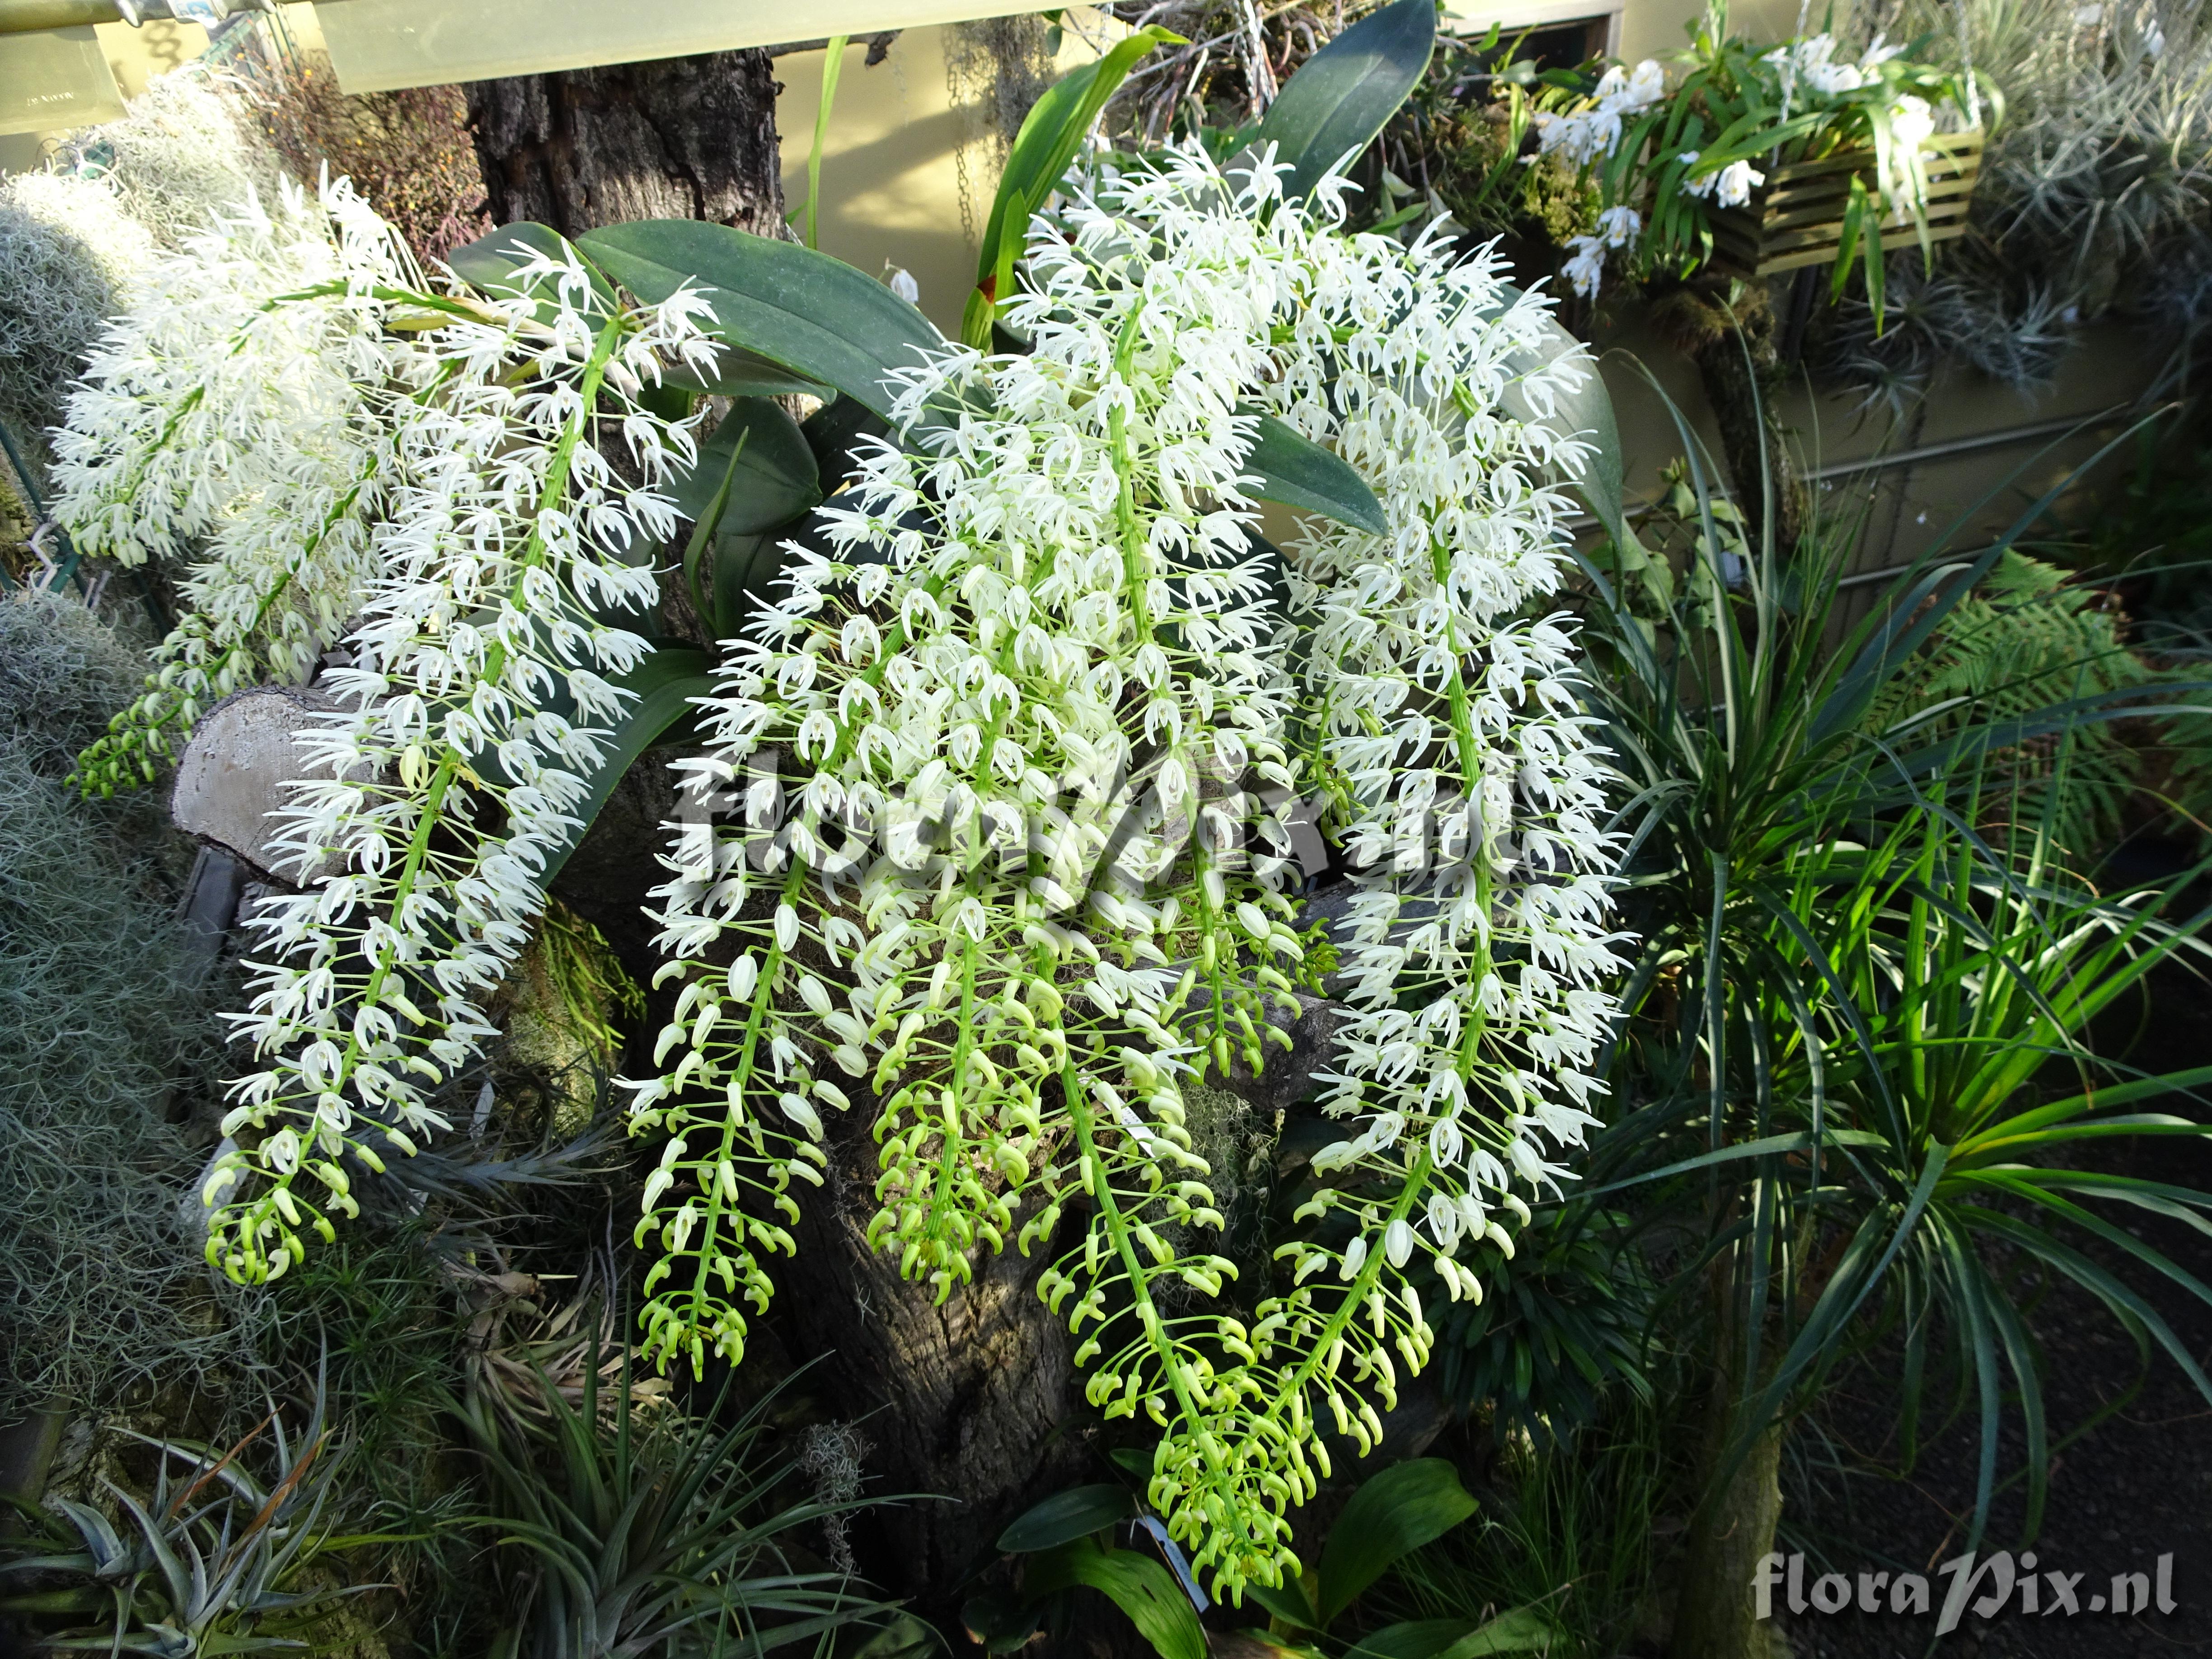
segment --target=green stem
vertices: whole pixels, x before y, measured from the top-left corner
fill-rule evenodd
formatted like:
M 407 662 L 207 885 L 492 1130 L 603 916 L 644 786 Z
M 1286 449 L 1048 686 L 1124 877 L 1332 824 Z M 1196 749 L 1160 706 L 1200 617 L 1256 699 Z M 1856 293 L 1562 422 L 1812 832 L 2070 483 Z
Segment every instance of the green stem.
M 1447 644 L 1454 663 L 1446 688 L 1463 786 L 1472 808 L 1480 810 L 1480 757 L 1462 665 L 1464 658 L 1455 619 L 1449 604 L 1449 553 L 1440 544 L 1431 549 L 1432 571 L 1440 587 L 1445 588 Z M 1382 1249 L 1371 1250 L 1281 1397 L 1285 1401 L 1303 1392 L 1375 1285 L 1387 1258 Z M 1434 1168 L 1431 1152 L 1424 1145 L 1391 1206 L 1384 1227 L 1407 1218 L 1423 1195 Z M 1480 1010 L 1472 1010 L 1461 1042 L 1455 1067 L 1462 1083 L 1473 1080 L 1483 1025 Z M 1478 904 L 1486 919 L 1491 893 L 1491 878 L 1483 847 L 1470 848 L 1476 873 Z M 1471 975 L 1477 983 L 1488 965 L 1487 945 Z
M 1136 514 L 1134 465 L 1128 439 L 1127 403 L 1118 400 L 1109 416 L 1109 442 L 1119 483 L 1115 510 L 1123 552 L 1125 580 L 1139 644 L 1152 643 L 1154 626 L 1149 615 L 1144 543 Z M 1134 391 L 1128 385 L 1139 337 L 1139 323 L 1144 308 L 1141 295 L 1132 307 L 1117 337 L 1115 356 L 1115 375 L 1132 398 Z
M 804 242 L 809 249 L 816 248 L 821 173 L 826 136 L 842 71 L 843 54 L 849 37 L 841 33 L 828 39 L 820 96 L 807 168 L 809 194 L 804 212 Z
M 1206 1430 L 1203 1412 L 1194 1396 L 1149 1289 L 1146 1270 L 1140 1261 L 1130 1227 L 1118 1204 L 1104 1161 L 1097 1147 L 1093 1116 L 1072 1061 L 1063 1061 L 1060 1078 L 1091 1196 L 1097 1206 L 1113 1249 L 1124 1267 L 1139 1325 L 1157 1353 L 1182 1413 L 1205 1457 L 1210 1475 L 1218 1485 L 1230 1480 L 1213 1436 Z
M 942 1243 L 945 1224 L 950 1213 L 952 1188 L 957 1174 L 963 1139 L 955 1115 L 965 1097 L 968 1068 L 974 1045 L 976 941 L 969 936 L 962 951 L 961 1012 L 951 1063 L 951 1105 L 942 1109 L 941 1146 L 935 1194 L 931 1212 L 929 1236 L 933 1243 Z
M 708 1296 L 708 1279 L 716 1254 L 709 1246 L 718 1234 L 727 1205 L 718 1173 L 722 1164 L 732 1160 L 740 1120 L 737 1110 L 725 1114 L 714 1177 L 701 1183 L 709 1194 L 708 1210 L 701 1231 L 695 1282 L 690 1291 L 695 1330 Z M 754 1067 L 761 1031 L 784 953 L 772 932 L 767 960 L 757 981 L 740 1048 L 733 1092 L 735 1098 L 742 1102 Z M 787 903 L 799 895 L 807 867 L 796 860 L 781 893 L 781 902 Z
M 1293 1396 L 1302 1394 L 1373 1289 L 1388 1259 L 1384 1249 L 1371 1249 L 1347 1289 L 1281 1396 L 1277 1411 Z M 1383 1228 L 1407 1218 L 1423 1194 L 1433 1167 L 1431 1152 L 1424 1146 L 1390 1210 Z
M 504 319 L 501 314 L 488 313 L 483 307 L 467 301 L 378 284 L 366 289 L 369 296 L 388 303 L 406 303 L 453 316 L 459 320 L 487 323 Z M 258 307 L 266 313 L 280 306 L 319 298 L 347 295 L 356 291 L 344 280 L 336 280 L 274 295 Z M 231 348 L 234 355 L 244 347 L 243 330 Z

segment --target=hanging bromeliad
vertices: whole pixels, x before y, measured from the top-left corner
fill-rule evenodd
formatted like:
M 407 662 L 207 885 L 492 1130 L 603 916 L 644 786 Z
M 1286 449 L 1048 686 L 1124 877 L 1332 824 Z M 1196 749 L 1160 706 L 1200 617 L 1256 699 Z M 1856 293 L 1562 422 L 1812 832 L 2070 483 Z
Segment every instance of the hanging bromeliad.
M 657 896 L 668 1024 L 629 1097 L 632 1127 L 659 1146 L 636 1238 L 647 1255 L 645 1348 L 663 1365 L 740 1358 L 836 1112 L 868 1111 L 882 1154 L 869 1239 L 935 1297 L 959 1295 L 981 1251 L 1061 1245 L 1041 1290 L 1075 1335 L 1094 1407 L 1159 1425 L 1151 1498 L 1227 1593 L 1291 1571 L 1285 1513 L 1328 1472 L 1328 1434 L 1365 1449 L 1432 1340 L 1412 1277 L 1425 1263 L 1453 1296 L 1480 1294 L 1469 1252 L 1502 1249 L 1587 1124 L 1612 970 L 1600 765 L 1576 703 L 1571 640 L 1544 611 L 1563 574 L 1564 495 L 1612 422 L 1589 363 L 1488 256 L 1346 228 L 1340 166 L 1377 131 L 1426 63 L 1431 9 L 1401 0 L 1300 70 L 1238 161 L 1222 169 L 1196 148 L 1073 164 L 1098 105 L 1154 38 L 1142 33 L 1048 94 L 1010 157 L 963 344 L 862 275 L 808 250 L 690 221 L 615 226 L 568 243 L 534 226 L 496 233 L 432 284 L 343 187 L 219 230 L 155 289 L 178 295 L 222 261 L 224 306 L 150 305 L 119 324 L 73 407 L 64 513 L 97 550 L 191 538 L 205 554 L 155 687 L 81 771 L 90 785 L 128 784 L 231 684 L 304 674 L 331 647 L 340 708 L 301 739 L 327 775 L 297 785 L 287 844 L 303 890 L 267 909 L 227 1157 L 209 1182 L 210 1258 L 241 1279 L 274 1278 L 354 1206 L 349 1183 L 441 1126 L 438 1092 L 489 1029 L 483 1011 L 599 800 L 689 704 L 702 716 Z M 1352 1008 L 1322 1084 L 1342 1131 L 1270 1285 L 1234 1285 L 1212 1174 L 1184 1128 L 1186 1088 L 1267 1066 L 1307 969 L 1286 804 L 1303 795 L 1352 878 L 1336 991 Z M 694 520 L 683 565 L 720 655 L 653 651 L 642 629 L 678 520 Z M 1284 552 L 1257 534 L 1261 499 L 1303 515 Z M 810 523 L 762 567 L 756 532 L 797 514 Z M 803 434 L 771 395 L 826 402 Z M 708 396 L 738 400 L 702 444 Z M 816 453 L 847 483 L 824 502 Z

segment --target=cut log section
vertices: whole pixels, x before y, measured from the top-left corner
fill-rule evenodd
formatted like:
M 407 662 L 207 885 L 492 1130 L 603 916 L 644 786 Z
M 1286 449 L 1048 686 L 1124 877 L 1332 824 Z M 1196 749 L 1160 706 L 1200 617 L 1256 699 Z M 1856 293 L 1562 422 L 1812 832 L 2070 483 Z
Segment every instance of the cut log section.
M 281 813 L 294 803 L 287 787 L 296 781 L 331 776 L 330 768 L 312 766 L 295 744 L 295 735 L 339 706 L 325 695 L 301 688 L 256 688 L 237 692 L 210 709 L 196 727 L 177 768 L 170 803 L 172 819 L 185 832 L 234 854 L 260 873 L 306 885 L 332 873 L 337 860 L 330 858 L 303 872 L 276 844 L 286 829 Z

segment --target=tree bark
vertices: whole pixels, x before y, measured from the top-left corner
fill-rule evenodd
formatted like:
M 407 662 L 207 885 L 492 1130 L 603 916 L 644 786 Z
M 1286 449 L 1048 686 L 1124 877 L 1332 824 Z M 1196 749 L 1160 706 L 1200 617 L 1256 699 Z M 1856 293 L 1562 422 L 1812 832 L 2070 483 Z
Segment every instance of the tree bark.
M 1711 1268 L 1712 1363 L 1699 1462 L 1703 1499 L 1691 1525 L 1668 1659 L 1766 1659 L 1777 1650 L 1773 1625 L 1757 1620 L 1754 1581 L 1760 1559 L 1773 1550 L 1781 1508 L 1778 1472 L 1784 1425 L 1779 1420 L 1762 1425 L 1731 1474 L 1722 1474 L 1745 1428 L 1744 1402 L 1762 1395 L 1779 1358 L 1770 1342 L 1755 1378 L 1746 1377 L 1744 1327 L 1731 1264 L 1724 1258 Z
M 1694 283 L 1662 296 L 1654 313 L 1662 329 L 1694 363 L 1715 420 L 1735 502 L 1744 517 L 1747 540 L 1755 556 L 1767 527 L 1766 485 L 1772 483 L 1773 543 L 1778 557 L 1788 559 L 1805 534 L 1809 515 L 1808 493 L 1779 417 L 1776 399 L 1784 375 L 1777 319 L 1765 284 L 1749 283 L 1721 288 Z
M 1079 1237 L 1087 1218 L 1074 1206 L 1057 1237 L 1031 1249 L 973 1252 L 975 1278 L 938 1306 L 927 1287 L 901 1280 L 896 1260 L 871 1247 L 866 1237 L 879 1167 L 871 1111 L 857 1102 L 854 1112 L 833 1117 L 825 1186 L 801 1194 L 797 1257 L 775 1263 L 777 1328 L 793 1358 L 823 1359 L 805 1380 L 872 1443 L 870 1493 L 916 1493 L 903 1504 L 866 1511 L 853 1528 L 879 1582 L 947 1625 L 957 1613 L 963 1583 L 996 1559 L 995 1539 L 1020 1512 L 1059 1489 L 1110 1478 L 1093 1439 L 1101 1421 L 1083 1401 L 1068 1334 L 1036 1294 L 1037 1278 Z M 1301 994 L 1301 1017 L 1285 1027 L 1293 1044 L 1255 1079 L 1242 1071 L 1227 1085 L 1267 1118 L 1310 1091 L 1313 1073 L 1327 1064 L 1343 1006 Z M 1101 1607 L 1091 1626 L 1049 1648 L 1051 1656 L 1150 1651 L 1127 1643 L 1127 1621 Z M 1410 1455 L 1423 1427 L 1418 1408 L 1390 1421 Z
M 803 1194 L 796 1257 L 776 1263 L 778 1324 L 794 1358 L 822 1359 L 804 1380 L 870 1442 L 868 1494 L 905 1497 L 856 1517 L 854 1530 L 871 1577 L 950 1628 L 963 1581 L 996 1559 L 995 1538 L 1022 1510 L 1060 1488 L 1101 1478 L 1087 1443 L 1091 1415 L 1079 1401 L 1068 1336 L 1038 1297 L 1036 1281 L 1060 1249 L 1048 1241 L 1024 1256 L 1014 1249 L 975 1252 L 975 1277 L 938 1305 L 929 1286 L 902 1280 L 896 1260 L 871 1247 L 866 1237 L 878 1168 L 868 1113 L 860 1107 L 836 1121 L 825 1186 Z
M 772 237 L 784 234 L 773 65 L 766 52 L 745 50 L 470 83 L 466 88 L 470 120 L 495 223 L 535 220 L 571 237 L 607 224 L 649 218 L 683 218 L 720 222 Z
M 1692 1527 L 1669 1650 L 1670 1659 L 1766 1659 L 1773 1650 L 1772 1624 L 1757 1620 L 1754 1584 L 1759 1560 L 1773 1549 L 1781 1507 L 1778 1472 L 1783 1430 L 1779 1423 L 1768 1425 L 1748 1447 L 1742 1461 L 1721 1490 L 1711 1493 Z M 1703 1467 L 1716 1472 L 1729 1444 L 1735 1420 L 1724 1402 L 1716 1412 L 1706 1437 Z

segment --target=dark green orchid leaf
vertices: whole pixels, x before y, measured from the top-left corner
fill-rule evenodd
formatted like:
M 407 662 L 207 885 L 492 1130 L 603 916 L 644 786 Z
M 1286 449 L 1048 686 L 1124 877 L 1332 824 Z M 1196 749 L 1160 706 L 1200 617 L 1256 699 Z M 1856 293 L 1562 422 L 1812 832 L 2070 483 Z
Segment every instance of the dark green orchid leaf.
M 1433 1458 L 1404 1462 L 1363 1482 L 1331 1530 L 1320 1560 L 1318 1609 L 1324 1629 L 1395 1561 L 1443 1534 L 1474 1514 L 1477 1506 L 1450 1462 Z
M 1261 480 L 1251 494 L 1305 512 L 1315 513 L 1371 534 L 1387 534 L 1389 524 L 1371 489 L 1350 465 L 1272 416 L 1262 415 L 1244 470 Z
M 1425 70 L 1434 48 L 1436 14 L 1433 0 L 1397 0 L 1346 29 L 1303 64 L 1285 83 L 1255 134 L 1250 149 L 1258 153 L 1274 143 L 1279 162 L 1289 162 L 1291 170 L 1283 179 L 1284 194 L 1294 200 L 1309 194 L 1331 168 L 1371 142 L 1400 107 Z
M 998 1548 L 1009 1553 L 1031 1553 L 1050 1550 L 1106 1528 L 1136 1514 L 1136 1502 L 1128 1489 L 1109 1483 L 1079 1486 L 1058 1492 L 1037 1504 L 1008 1525 L 998 1539 Z
M 827 491 L 833 494 L 849 482 L 856 468 L 858 455 L 868 439 L 890 439 L 891 430 L 887 422 L 858 400 L 840 397 L 801 422 L 800 429 L 816 459 L 818 478 Z
M 1254 1582 L 1244 1586 L 1244 1594 L 1279 1620 L 1297 1629 L 1319 1632 L 1323 1622 L 1304 1583 L 1287 1577 L 1282 1585 L 1272 1588 Z
M 986 1654 L 995 1655 L 1018 1652 L 1036 1638 L 1041 1614 L 1037 1609 L 1019 1606 L 1003 1597 L 986 1593 L 971 1598 L 961 1607 L 961 1624 L 971 1641 L 981 1646 Z
M 665 489 L 684 517 L 697 522 L 712 505 L 726 479 L 728 491 L 714 529 L 719 535 L 754 535 L 787 522 L 817 506 L 823 500 L 815 455 L 797 422 L 781 406 L 765 398 L 740 398 L 701 448 L 697 464 L 669 481 Z
M 1579 386 L 1553 398 L 1549 411 L 1538 408 L 1522 380 L 1586 347 L 1553 318 L 1546 316 L 1542 344 L 1516 353 L 1510 364 L 1516 378 L 1508 382 L 1503 399 L 1507 412 L 1523 422 L 1542 426 L 1561 437 L 1577 439 L 1592 452 L 1571 485 L 1620 549 L 1639 555 L 1642 550 L 1625 518 L 1623 451 L 1613 401 L 1595 360 L 1587 361 Z M 1509 307 L 1520 300 L 1523 290 L 1507 283 L 1502 286 L 1503 304 Z
M 703 372 L 678 364 L 663 369 L 664 383 L 696 396 L 755 397 L 812 396 L 827 403 L 838 398 L 835 388 L 791 371 L 753 352 L 726 345 L 718 355 L 713 372 Z
M 713 688 L 707 653 L 694 647 L 672 645 L 659 647 L 628 674 L 617 678 L 613 684 L 638 695 L 615 726 L 612 741 L 600 766 L 588 777 L 586 798 L 573 810 L 578 823 L 567 839 L 549 854 L 538 884 L 548 888 L 582 840 L 624 773 L 646 750 L 667 738 L 672 729 L 693 715 L 692 700 L 709 695 Z
M 1562 1638 L 1558 1626 L 1539 1608 L 1523 1606 L 1483 1623 L 1453 1619 L 1419 1620 L 1394 1624 L 1362 1638 L 1350 1650 L 1346 1659 L 1480 1659 L 1492 1655 L 1549 1651 Z
M 717 224 L 685 220 L 653 220 L 609 226 L 585 234 L 577 243 L 607 274 L 647 303 L 658 303 L 689 283 L 712 307 L 715 320 L 705 329 L 714 337 L 843 393 L 890 419 L 896 373 L 918 366 L 926 352 L 943 345 L 942 337 L 919 310 L 878 282 L 843 262 L 811 249 Z
M 595 310 L 611 315 L 617 301 L 614 289 L 605 276 L 569 242 L 550 227 L 533 222 L 519 222 L 502 227 L 449 253 L 446 263 L 463 279 L 491 297 L 522 297 L 544 307 L 553 293 L 556 279 L 542 275 L 523 282 L 516 276 L 532 256 L 542 255 L 560 262 L 576 258 L 590 276 Z
M 783 545 L 791 526 L 780 530 L 750 535 L 726 535 L 717 538 L 713 548 L 712 593 L 713 621 L 717 639 L 728 640 L 738 636 L 758 605 L 772 597 L 775 580 L 783 571 L 790 556 Z
M 1194 1609 L 1166 1568 L 1152 1559 L 1124 1550 L 1100 1550 L 1086 1541 L 1075 1541 L 1036 1558 L 1024 1575 L 1024 1594 L 1031 1600 L 1079 1585 L 1101 1591 L 1125 1613 L 1164 1659 L 1208 1659 L 1209 1645 Z

